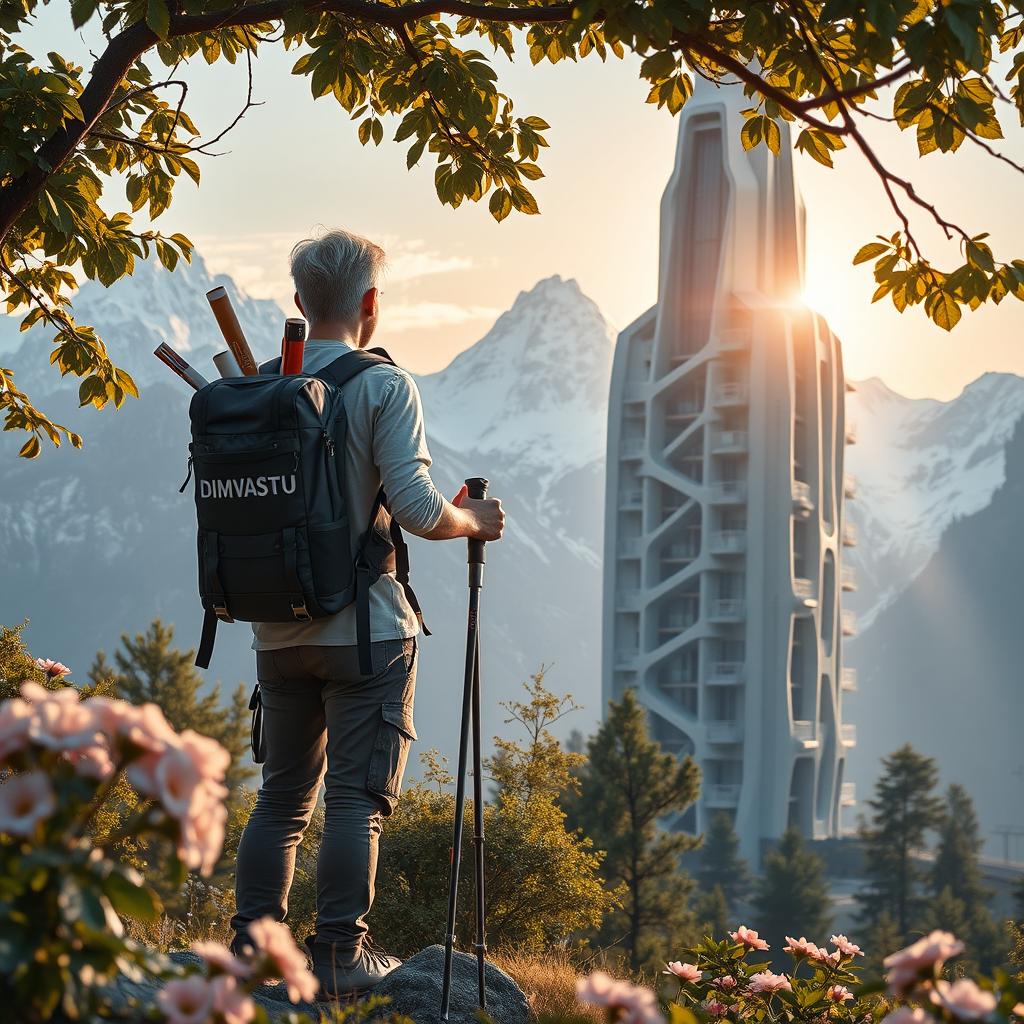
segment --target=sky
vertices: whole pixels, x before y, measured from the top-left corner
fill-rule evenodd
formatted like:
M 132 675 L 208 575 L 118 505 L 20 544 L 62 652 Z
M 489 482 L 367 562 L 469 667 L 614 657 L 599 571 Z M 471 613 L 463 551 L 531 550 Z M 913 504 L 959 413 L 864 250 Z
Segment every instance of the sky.
M 333 99 L 312 100 L 307 79 L 289 73 L 299 51 L 266 46 L 254 66 L 254 99 L 263 105 L 249 110 L 220 147 L 226 155 L 203 160 L 201 188 L 183 178 L 173 205 L 154 225 L 192 237 L 212 270 L 230 274 L 253 296 L 276 298 L 291 313 L 287 257 L 291 244 L 323 227 L 346 227 L 381 243 L 390 256 L 378 336 L 399 362 L 418 372 L 436 371 L 481 337 L 520 292 L 550 274 L 575 279 L 615 327 L 622 329 L 657 300 L 659 199 L 672 168 L 678 121 L 644 102 L 648 87 L 637 78 L 637 60 L 532 66 L 525 56 L 513 63 L 495 56 L 500 87 L 513 97 L 518 115 L 539 114 L 551 125 L 541 163 L 547 177 L 532 184 L 542 215 L 493 221 L 483 203 L 444 208 L 435 196 L 431 161 L 406 171 L 404 145 L 386 140 L 378 147 L 358 145 L 355 125 Z M 950 335 L 928 322 L 920 306 L 900 316 L 887 300 L 871 305 L 874 283 L 869 267 L 851 266 L 853 252 L 877 233 L 889 235 L 899 227 L 878 181 L 856 151 L 839 152 L 832 172 L 798 155 L 798 178 L 808 211 L 807 301 L 826 316 L 844 344 L 847 372 L 854 380 L 877 376 L 906 396 L 949 399 L 987 370 L 1024 373 L 1024 305 L 1014 299 L 966 315 Z M 1024 177 L 966 144 L 956 155 L 918 159 L 914 138 L 889 125 L 870 125 L 880 155 L 972 234 L 989 231 L 998 258 L 1024 257 Z M 245 63 L 207 68 L 201 59 L 183 71 L 190 84 L 187 109 L 206 137 L 229 125 L 245 101 Z M 96 35 L 76 36 L 69 27 L 66 4 L 45 8 L 35 31 L 37 38 L 88 65 Z M 951 265 L 958 253 L 921 216 L 915 224 L 937 266 Z M 1004 153 L 1024 163 L 1024 134 L 1011 107 L 1003 107 Z

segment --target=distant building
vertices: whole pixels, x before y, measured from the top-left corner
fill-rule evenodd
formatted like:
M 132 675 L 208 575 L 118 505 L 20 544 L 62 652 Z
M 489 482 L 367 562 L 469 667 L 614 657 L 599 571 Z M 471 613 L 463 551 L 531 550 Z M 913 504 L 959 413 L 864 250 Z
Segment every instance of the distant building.
M 717 89 L 700 80 L 681 116 L 676 164 L 662 199 L 659 302 L 623 331 L 617 343 L 610 391 L 603 626 L 603 695 L 606 703 L 632 686 L 649 712 L 653 731 L 668 751 L 693 755 L 703 771 L 702 799 L 671 826 L 697 832 L 720 810 L 734 817 L 744 856 L 759 865 L 762 848 L 793 823 L 809 839 L 838 835 L 843 805 L 853 804 L 852 784 L 843 783 L 846 754 L 855 742 L 855 726 L 843 721 L 844 694 L 856 687 L 854 671 L 843 667 L 842 644 L 856 629 L 851 613 L 842 609 L 842 593 L 856 586 L 842 551 L 857 541 L 843 508 L 856 486 L 844 473 L 844 449 L 855 437 L 845 418 L 845 385 L 841 347 L 825 320 L 801 303 L 805 213 L 795 187 L 789 134 L 784 123 L 781 156 L 741 148 L 742 108 L 749 106 L 739 87 Z

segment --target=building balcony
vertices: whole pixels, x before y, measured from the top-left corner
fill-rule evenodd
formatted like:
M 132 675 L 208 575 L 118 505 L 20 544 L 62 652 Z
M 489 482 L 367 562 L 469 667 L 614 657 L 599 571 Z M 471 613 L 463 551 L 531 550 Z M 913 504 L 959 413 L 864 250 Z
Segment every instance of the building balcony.
M 840 801 L 842 806 L 850 807 L 856 805 L 856 784 L 853 782 L 845 782 L 841 784 Z
M 841 617 L 842 634 L 847 637 L 853 637 L 857 635 L 858 629 L 856 614 L 851 610 L 843 610 Z
M 641 606 L 642 600 L 641 592 L 637 589 L 617 591 L 615 602 L 617 611 L 638 611 Z
M 724 556 L 744 554 L 746 547 L 746 531 L 732 530 L 724 530 L 712 534 L 710 540 L 710 549 L 712 554 Z
M 711 663 L 707 680 L 707 685 L 734 685 L 742 681 L 744 667 L 744 663 L 739 661 L 727 661 L 723 660 Z
M 812 743 L 816 742 L 815 731 L 815 722 L 806 720 L 794 720 L 792 727 L 792 735 L 798 741 L 804 744 Z
M 842 691 L 855 694 L 858 690 L 858 679 L 857 670 L 852 667 L 845 667 L 841 669 L 841 687 Z
M 626 402 L 644 402 L 648 396 L 649 390 L 649 386 L 647 382 L 641 381 L 631 381 L 625 383 L 623 387 L 623 400 Z
M 813 580 L 803 577 L 796 576 L 793 580 L 792 584 L 794 596 L 801 602 L 813 601 L 815 594 L 815 586 Z
M 846 547 L 855 547 L 858 542 L 858 532 L 856 526 L 851 522 L 846 521 L 843 525 L 842 534 L 842 544 Z
M 855 567 L 851 565 L 845 564 L 841 566 L 841 586 L 843 591 L 852 592 L 858 589 L 857 573 Z
M 734 623 L 743 622 L 745 605 L 743 598 L 716 598 L 711 603 L 709 619 L 713 622 L 720 623 Z
M 750 344 L 750 330 L 743 328 L 732 328 L 720 331 L 717 338 L 719 350 L 728 351 L 742 351 L 748 349 Z
M 857 742 L 857 729 L 855 724 L 847 723 L 840 726 L 840 738 L 843 745 L 849 747 L 855 746 Z
M 690 420 L 702 412 L 702 403 L 695 399 L 681 399 L 665 405 L 664 416 L 666 421 Z
M 698 685 L 697 680 L 689 678 L 677 673 L 673 673 L 668 676 L 658 680 L 657 685 L 663 690 L 670 692 L 675 692 L 685 690 L 694 690 Z
M 645 439 L 641 438 L 626 438 L 621 441 L 620 446 L 620 454 L 622 458 L 637 459 L 643 456 L 645 449 Z
M 748 449 L 748 432 L 739 430 L 732 430 L 728 431 L 717 431 L 712 435 L 711 444 L 711 452 L 718 455 L 745 454 Z
M 623 647 L 616 650 L 614 656 L 614 666 L 618 669 L 634 669 L 639 655 L 639 648 L 635 647 Z
M 668 546 L 663 550 L 660 560 L 663 565 L 676 565 L 689 563 L 699 556 L 699 550 L 690 546 L 679 544 L 673 544 Z
M 718 505 L 743 504 L 746 500 L 747 492 L 746 481 L 739 480 L 714 481 L 711 490 L 712 503 Z
M 633 538 L 626 538 L 620 539 L 618 546 L 618 553 L 620 557 L 632 558 L 639 557 L 642 551 L 642 539 L 638 537 Z
M 741 742 L 743 738 L 743 722 L 720 720 L 706 722 L 706 736 L 709 743 L 718 744 L 733 744 Z
M 858 483 L 857 477 L 852 474 L 845 474 L 843 478 L 843 492 L 845 497 L 849 499 L 855 499 L 857 495 Z
M 728 809 L 735 808 L 739 802 L 741 788 L 739 784 L 727 784 L 716 783 L 707 785 L 704 800 L 706 807 L 716 809 Z
M 721 407 L 736 407 L 746 405 L 748 397 L 747 387 L 739 382 L 732 381 L 720 383 L 715 389 L 714 394 L 715 405 Z
M 847 423 L 845 430 L 845 440 L 848 445 L 857 444 L 857 429 L 855 425 L 851 423 Z
M 641 490 L 635 489 L 621 491 L 619 506 L 621 510 L 638 510 L 642 509 L 643 495 Z
M 810 485 L 804 481 L 800 480 L 793 480 L 792 485 L 792 498 L 794 506 L 806 514 L 813 510 L 814 504 Z

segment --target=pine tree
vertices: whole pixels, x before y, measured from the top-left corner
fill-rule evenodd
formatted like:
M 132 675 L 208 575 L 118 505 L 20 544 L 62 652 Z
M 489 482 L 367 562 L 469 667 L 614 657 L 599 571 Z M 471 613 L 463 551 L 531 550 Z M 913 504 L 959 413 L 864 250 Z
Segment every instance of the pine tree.
M 867 802 L 873 814 L 870 823 L 861 824 L 861 837 L 865 844 L 865 872 L 868 885 L 858 897 L 861 907 L 860 918 L 867 924 L 874 924 L 883 913 L 888 913 L 895 923 L 901 937 L 906 940 L 922 909 L 921 885 L 924 873 L 914 864 L 913 855 L 924 849 L 927 833 L 941 825 L 943 818 L 943 802 L 933 793 L 937 780 L 937 770 L 934 760 L 915 751 L 909 743 L 882 760 L 883 772 L 876 784 L 874 797 Z
M 776 952 L 782 949 L 787 935 L 805 935 L 822 942 L 831 918 L 831 901 L 825 880 L 823 859 L 807 846 L 798 830 L 790 828 L 784 834 L 776 846 L 765 855 L 762 875 L 756 884 L 753 900 L 754 916 L 759 932 Z
M 739 855 L 739 841 L 731 816 L 723 811 L 713 815 L 696 858 L 697 864 L 694 874 L 701 888 L 708 891 L 718 887 L 722 890 L 729 911 L 735 915 L 739 903 L 748 898 L 750 887 L 750 876 L 747 864 Z
M 693 912 L 701 935 L 721 940 L 734 924 L 725 893 L 719 884 L 708 890 L 703 890 L 693 902 Z
M 203 695 L 204 680 L 193 666 L 194 651 L 179 651 L 173 645 L 173 628 L 155 619 L 144 634 L 120 637 L 123 650 L 114 651 L 114 668 L 109 663 L 103 651 L 98 652 L 89 673 L 91 681 L 98 686 L 105 680 L 113 682 L 117 695 L 135 704 L 152 702 L 160 706 L 172 727 L 178 731 L 188 728 L 217 740 L 227 749 L 232 759 L 226 782 L 232 794 L 237 794 L 238 787 L 251 777 L 252 769 L 245 754 L 248 746 L 249 721 L 248 700 L 243 683 L 232 694 L 228 707 L 221 706 L 220 684 L 215 684 Z
M 1000 930 L 988 906 L 992 895 L 983 885 L 979 859 L 983 844 L 973 801 L 964 787 L 952 783 L 946 793 L 946 806 L 930 881 L 936 899 L 925 922 L 931 927 L 941 927 L 960 935 L 967 944 L 967 956 L 982 970 L 986 971 L 1001 963 L 1003 954 Z M 958 930 L 950 923 L 942 924 L 937 911 L 939 903 L 950 900 L 959 905 L 961 920 Z
M 863 941 L 857 943 L 865 949 L 864 974 L 866 980 L 876 980 L 882 978 L 885 972 L 883 962 L 886 957 L 900 949 L 905 943 L 905 938 L 895 921 L 887 911 L 883 911 L 867 929 L 863 936 Z
M 620 703 L 610 702 L 607 717 L 588 745 L 588 760 L 580 772 L 581 789 L 574 818 L 605 854 L 603 872 L 610 885 L 624 884 L 625 894 L 622 909 L 607 915 L 597 942 L 606 946 L 621 939 L 633 970 L 663 962 L 674 944 L 693 934 L 694 924 L 687 897 L 692 884 L 680 867 L 680 856 L 695 847 L 698 841 L 686 834 L 661 830 L 658 823 L 668 814 L 683 811 L 698 798 L 700 773 L 690 756 L 681 761 L 663 750 L 648 734 L 647 715 L 630 689 Z

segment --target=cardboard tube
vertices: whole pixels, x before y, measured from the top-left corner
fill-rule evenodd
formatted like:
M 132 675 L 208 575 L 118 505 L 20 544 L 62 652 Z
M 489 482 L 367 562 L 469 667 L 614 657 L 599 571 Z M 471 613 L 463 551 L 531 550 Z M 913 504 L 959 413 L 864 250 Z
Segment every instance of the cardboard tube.
M 242 376 L 241 371 L 232 353 L 227 349 L 213 356 L 212 360 L 221 378 L 234 378 Z
M 302 372 L 306 331 L 305 321 L 299 318 L 287 318 L 285 322 L 284 334 L 282 344 L 282 358 L 281 373 L 285 375 L 298 374 Z
M 154 355 L 166 365 L 177 375 L 197 391 L 206 386 L 209 382 L 173 349 L 165 343 L 161 343 L 154 351 Z
M 222 285 L 207 292 L 207 297 L 229 349 L 234 356 L 243 375 L 258 375 L 258 368 L 226 291 Z

